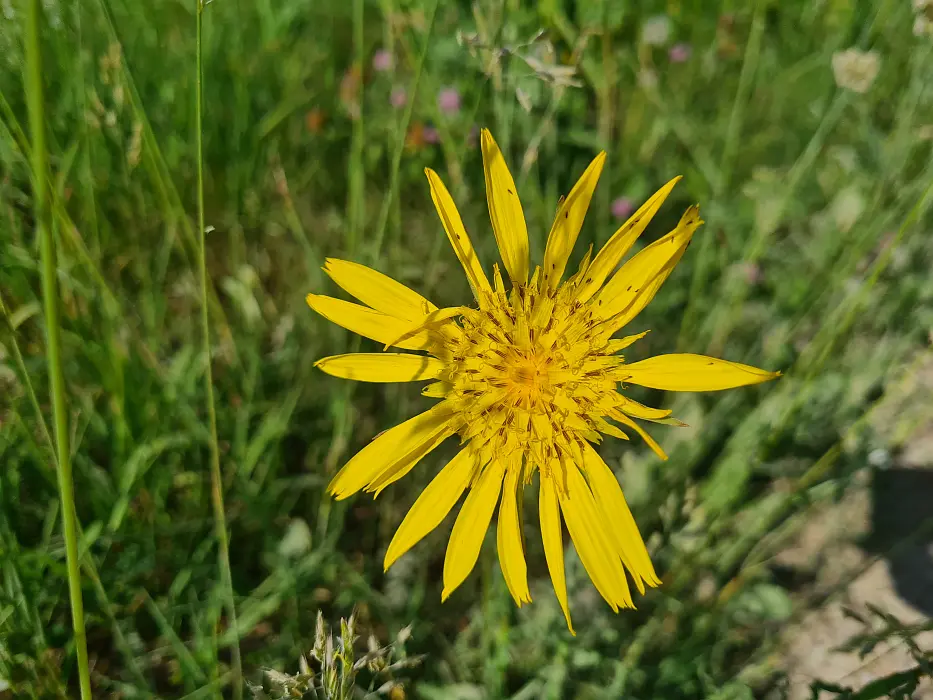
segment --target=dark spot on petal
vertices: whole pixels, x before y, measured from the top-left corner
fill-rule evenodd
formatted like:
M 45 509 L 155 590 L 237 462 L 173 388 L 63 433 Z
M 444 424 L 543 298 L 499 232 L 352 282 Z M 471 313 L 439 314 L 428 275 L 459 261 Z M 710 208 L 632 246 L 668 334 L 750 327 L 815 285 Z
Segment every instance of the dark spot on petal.
M 631 285 L 627 287 L 626 291 L 630 291 L 632 290 L 632 286 Z
M 507 192 L 511 195 L 514 195 L 514 192 L 510 189 L 507 188 Z

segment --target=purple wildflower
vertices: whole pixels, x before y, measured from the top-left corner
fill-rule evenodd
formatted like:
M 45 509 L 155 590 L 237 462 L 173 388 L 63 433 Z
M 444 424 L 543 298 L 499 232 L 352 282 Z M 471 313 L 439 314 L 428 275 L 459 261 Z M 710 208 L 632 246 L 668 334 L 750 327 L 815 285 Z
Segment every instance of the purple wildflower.
M 455 114 L 460 111 L 461 102 L 461 98 L 457 89 L 453 87 L 445 87 L 438 93 L 438 105 L 441 111 L 446 114 Z
M 691 45 L 684 43 L 677 43 L 669 49 L 669 60 L 673 63 L 683 63 L 690 59 L 692 51 Z
M 407 92 L 404 87 L 399 86 L 392 89 L 390 97 L 390 103 L 394 108 L 399 109 L 405 106 L 407 102 Z
M 394 62 L 392 53 L 385 49 L 380 49 L 374 54 L 372 62 L 373 69 L 378 72 L 385 72 L 392 69 Z
M 613 216 L 619 219 L 624 219 L 631 215 L 634 210 L 634 206 L 631 200 L 626 197 L 618 197 L 611 204 L 611 212 Z

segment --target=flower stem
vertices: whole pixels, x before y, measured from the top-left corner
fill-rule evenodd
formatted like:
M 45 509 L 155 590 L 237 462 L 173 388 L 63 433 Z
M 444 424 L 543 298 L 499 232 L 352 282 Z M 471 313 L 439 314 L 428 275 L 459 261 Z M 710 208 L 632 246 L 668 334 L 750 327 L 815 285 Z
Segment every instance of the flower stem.
M 202 129 L 203 114 L 202 19 L 205 3 L 201 0 L 196 0 L 196 136 L 197 186 L 198 250 L 200 279 L 201 319 L 204 358 L 206 363 L 204 378 L 209 420 L 210 440 L 210 463 L 211 491 L 216 534 L 218 540 L 221 581 L 226 602 L 229 628 L 237 635 L 232 648 L 232 679 L 234 700 L 241 700 L 243 688 L 242 665 L 229 554 L 229 549 L 220 464 L 216 413 L 214 401 L 211 362 L 211 349 L 208 306 L 208 282 L 206 264 L 206 233 L 204 216 L 203 145 Z
M 26 16 L 25 52 L 27 75 L 26 88 L 32 146 L 31 151 L 34 207 L 37 233 L 40 243 L 42 290 L 47 338 L 47 357 L 57 459 L 57 469 L 66 553 L 67 571 L 81 699 L 92 700 L 80 575 L 72 469 L 70 458 L 67 410 L 61 357 L 56 257 L 51 225 L 51 213 L 48 186 L 41 56 L 39 29 L 41 8 L 39 0 L 28 0 Z

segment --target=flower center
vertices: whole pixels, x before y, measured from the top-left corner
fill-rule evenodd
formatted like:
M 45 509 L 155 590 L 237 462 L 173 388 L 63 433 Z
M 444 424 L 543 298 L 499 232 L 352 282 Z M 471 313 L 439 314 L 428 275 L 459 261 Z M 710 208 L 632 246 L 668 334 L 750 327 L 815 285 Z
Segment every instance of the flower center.
M 506 360 L 506 385 L 514 404 L 520 405 L 528 409 L 535 407 L 549 392 L 549 381 L 546 360 L 541 359 L 532 352 L 516 353 Z

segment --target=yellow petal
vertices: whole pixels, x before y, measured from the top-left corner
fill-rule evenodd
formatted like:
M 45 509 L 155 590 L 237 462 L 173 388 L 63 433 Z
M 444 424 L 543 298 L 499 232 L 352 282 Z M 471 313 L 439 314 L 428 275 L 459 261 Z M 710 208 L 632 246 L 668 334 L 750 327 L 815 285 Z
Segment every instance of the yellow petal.
M 470 450 L 464 449 L 459 452 L 437 475 L 423 491 L 405 517 L 390 543 L 384 559 L 384 569 L 388 570 L 391 565 L 430 532 L 439 525 L 460 498 L 469 483 L 476 462 Z
M 524 491 L 519 481 L 520 458 L 516 463 L 514 459 L 506 471 L 501 504 L 499 509 L 497 535 L 497 547 L 501 568 L 510 593 L 518 606 L 532 601 L 527 580 L 527 570 L 522 539 L 522 529 L 518 509 L 518 500 Z
M 604 419 L 599 416 L 591 416 L 591 420 L 593 420 L 595 429 L 604 434 L 624 440 L 628 441 L 629 437 L 617 427 L 609 423 Z
M 308 294 L 306 298 L 307 303 L 318 313 L 338 325 L 360 335 L 384 344 L 391 343 L 403 335 L 411 326 L 411 322 L 381 313 L 360 305 L 323 295 Z M 421 332 L 397 343 L 397 347 L 410 350 L 429 350 L 435 345 L 427 332 Z
M 385 472 L 434 439 L 439 431 L 449 430 L 451 422 L 451 407 L 444 402 L 386 431 L 378 436 L 361 450 L 341 469 L 328 486 L 327 491 L 340 500 L 349 497 L 380 477 Z
M 635 430 L 658 457 L 662 460 L 666 461 L 668 457 L 664 451 L 656 441 L 638 424 L 633 420 L 624 414 L 614 410 L 610 412 L 612 418 L 625 425 Z
M 565 465 L 567 481 L 567 493 L 559 495 L 560 505 L 572 540 L 587 573 L 602 596 L 617 613 L 619 607 L 633 607 L 632 601 L 621 560 L 609 535 L 590 489 L 576 465 L 568 461 Z
M 491 292 L 491 287 L 486 277 L 451 196 L 440 178 L 433 170 L 426 168 L 425 172 L 428 179 L 432 198 L 446 233 L 454 250 L 464 269 L 475 296 L 482 306 L 485 302 L 485 293 Z
M 682 178 L 679 176 L 672 179 L 659 190 L 619 228 L 599 252 L 588 270 L 587 279 L 577 292 L 576 297 L 578 301 L 584 302 L 591 298 L 600 288 L 644 230 L 677 183 Z
M 398 353 L 353 353 L 323 358 L 315 363 L 316 367 L 331 375 L 357 381 L 389 383 L 436 379 L 443 373 L 445 366 L 443 362 L 433 357 Z
M 638 334 L 626 336 L 620 339 L 613 339 L 608 342 L 607 347 L 608 352 L 613 353 L 621 351 L 647 335 L 649 331 L 647 330 Z
M 434 328 L 449 338 L 459 337 L 461 333 L 459 327 L 446 323 L 450 319 L 463 314 L 465 307 L 448 307 L 443 309 L 436 309 L 411 323 L 406 331 L 396 338 L 385 344 L 385 349 L 391 346 L 398 346 L 402 342 L 414 336 L 423 331 Z
M 540 476 L 539 510 L 541 533 L 548 567 L 553 586 L 561 608 L 565 616 L 570 633 L 575 636 L 575 632 L 572 625 L 569 609 L 564 567 L 564 552 L 562 539 L 561 524 L 556 487 L 553 479 L 542 472 Z
M 437 308 L 434 304 L 404 285 L 381 273 L 361 264 L 333 258 L 327 258 L 323 269 L 340 287 L 360 301 L 374 309 L 388 315 L 411 321 L 416 321 Z
M 671 415 L 672 410 L 668 409 L 659 409 L 646 406 L 628 397 L 619 394 L 617 397 L 619 401 L 621 410 L 632 417 L 650 421 L 655 421 L 664 419 Z
M 644 582 L 651 586 L 656 586 L 660 584 L 640 532 L 624 497 L 623 492 L 615 476 L 593 447 L 585 441 L 582 445 L 586 475 L 595 497 L 596 502 L 605 517 L 613 525 L 608 529 L 621 559 L 631 574 L 639 591 L 644 595 Z
M 544 273 L 546 282 L 552 290 L 557 288 L 580 231 L 594 191 L 605 162 L 606 152 L 601 152 L 594 159 L 574 186 L 559 208 L 547 241 L 544 259 Z
M 445 398 L 451 389 L 451 385 L 446 382 L 435 382 L 425 387 L 421 392 L 423 396 L 434 398 Z
M 474 567 L 499 498 L 504 470 L 501 462 L 493 461 L 484 470 L 476 483 L 470 491 L 457 517 L 446 552 L 443 573 L 442 603 L 464 581 Z
M 378 497 L 385 488 L 405 476 L 419 463 L 422 458 L 432 451 L 445 440 L 456 432 L 452 424 L 447 424 L 439 427 L 418 447 L 405 455 L 379 474 L 372 482 L 365 487 L 365 492 L 374 492 L 374 498 Z
M 673 231 L 643 249 L 624 265 L 608 282 L 597 297 L 595 313 L 602 318 L 618 317 L 613 320 L 613 328 L 620 328 L 630 321 L 649 303 L 682 256 L 694 233 L 701 223 L 698 207 L 689 208 Z
M 619 377 L 625 377 L 621 381 L 651 388 L 672 391 L 688 391 L 692 392 L 715 391 L 762 383 L 780 376 L 781 372 L 770 372 L 747 365 L 706 356 L 691 354 L 667 354 L 653 357 L 619 368 Z
M 502 259 L 513 283 L 523 285 L 527 282 L 529 262 L 528 257 L 529 244 L 525 219 L 514 181 L 509 171 L 501 152 L 488 129 L 483 129 L 481 137 L 488 206 L 492 225 Z

